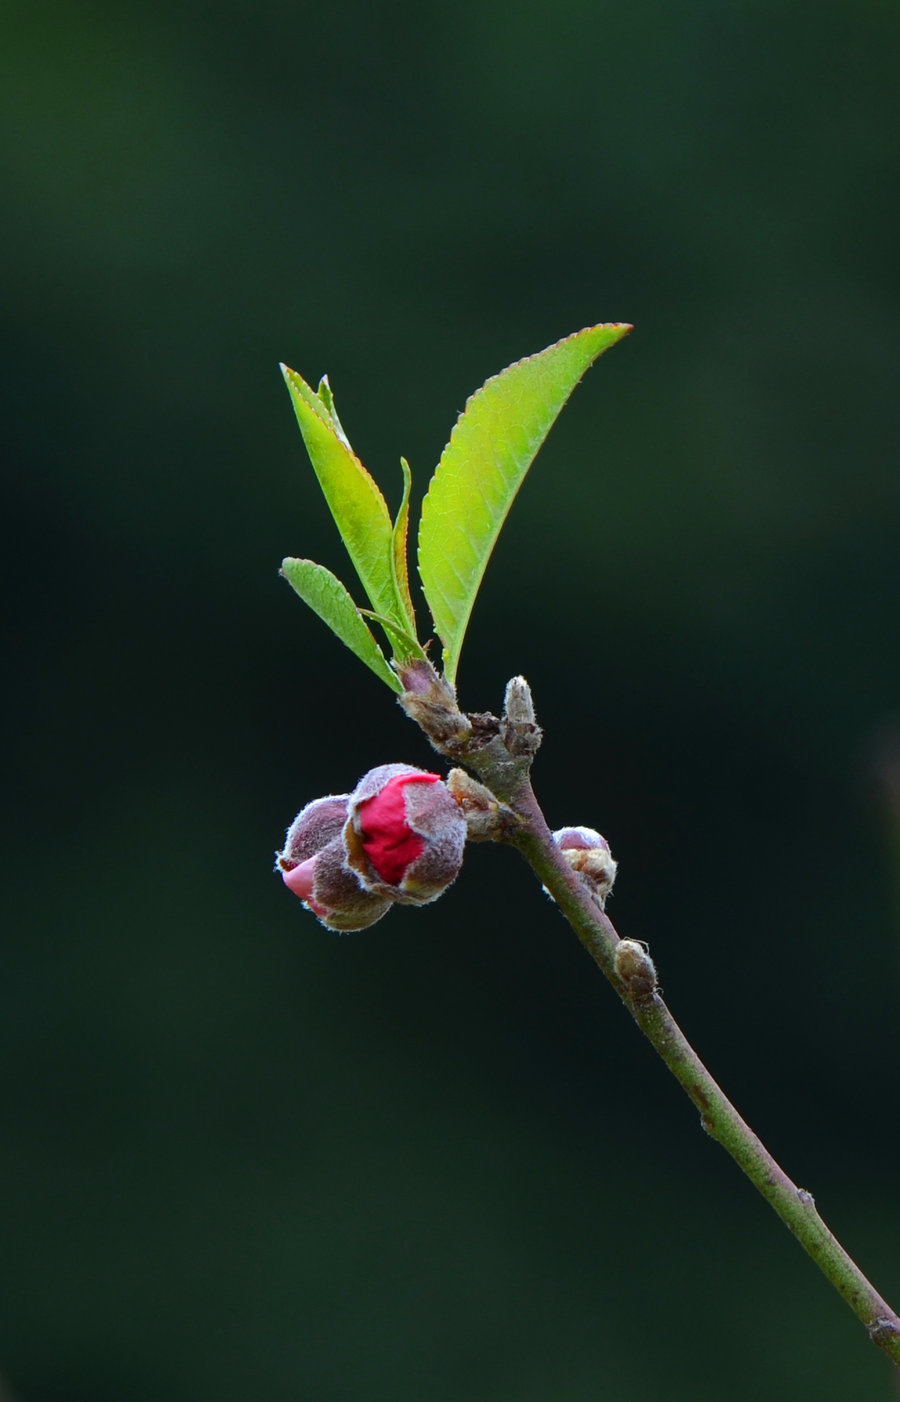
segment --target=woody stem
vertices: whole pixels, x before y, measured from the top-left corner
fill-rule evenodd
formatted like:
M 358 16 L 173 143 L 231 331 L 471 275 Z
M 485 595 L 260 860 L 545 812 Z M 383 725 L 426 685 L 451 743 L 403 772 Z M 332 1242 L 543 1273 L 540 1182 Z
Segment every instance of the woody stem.
M 864 1324 L 872 1341 L 900 1367 L 900 1319 L 821 1219 L 810 1192 L 795 1185 L 732 1104 L 698 1056 L 657 991 L 632 992 L 616 972 L 615 951 L 621 937 L 578 876 L 572 871 L 554 842 L 528 779 L 519 788 L 512 806 L 522 821 L 508 840 L 522 853 L 571 925 L 588 953 L 613 985 L 632 1016 L 700 1113 L 702 1127 L 728 1152 Z
M 399 699 L 404 710 L 419 724 L 437 751 L 473 771 L 497 802 L 495 830 L 487 835 L 517 847 L 573 928 L 581 943 L 618 993 L 629 1012 L 700 1113 L 703 1128 L 724 1147 L 864 1324 L 873 1342 L 900 1367 L 900 1320 L 821 1219 L 810 1192 L 795 1185 L 739 1114 L 695 1052 L 656 989 L 655 973 L 649 960 L 650 977 L 626 980 L 616 969 L 616 953 L 622 939 L 584 881 L 573 871 L 554 841 L 529 780 L 532 762 L 541 740 L 527 683 L 520 676 L 508 683 L 503 717 L 460 713 L 454 692 L 427 662 L 412 662 L 401 675 L 406 689 Z

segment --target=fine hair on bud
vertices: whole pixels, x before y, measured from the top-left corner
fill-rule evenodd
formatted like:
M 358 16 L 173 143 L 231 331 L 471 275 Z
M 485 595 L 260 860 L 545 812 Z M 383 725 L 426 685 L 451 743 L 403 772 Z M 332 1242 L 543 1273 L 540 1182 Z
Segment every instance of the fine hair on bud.
M 614 956 L 616 973 L 622 981 L 630 995 L 639 998 L 647 998 L 656 992 L 658 984 L 655 965 L 645 945 L 641 942 L 629 939 L 621 939 L 616 947 Z
M 276 857 L 276 870 L 289 871 L 320 851 L 342 831 L 347 817 L 349 794 L 326 796 L 313 800 L 304 807 L 293 821 L 287 831 L 283 850 Z
M 612 856 L 608 842 L 598 831 L 585 826 L 569 826 L 557 830 L 551 835 L 569 866 L 578 873 L 602 906 L 614 885 L 618 865 Z
M 507 684 L 504 700 L 504 714 L 514 726 L 535 725 L 535 714 L 533 700 L 529 685 L 523 676 L 515 676 Z

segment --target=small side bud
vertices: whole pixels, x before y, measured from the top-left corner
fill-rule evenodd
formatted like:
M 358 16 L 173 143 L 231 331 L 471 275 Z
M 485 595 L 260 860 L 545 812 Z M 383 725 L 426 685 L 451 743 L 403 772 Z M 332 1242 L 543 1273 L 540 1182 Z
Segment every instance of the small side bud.
M 467 836 L 470 841 L 502 840 L 504 828 L 501 805 L 490 790 L 459 768 L 455 768 L 448 774 L 447 787 L 459 806 L 466 822 Z
M 381 919 L 390 907 L 390 901 L 367 892 L 345 864 L 342 832 L 347 818 L 349 795 L 333 795 L 314 800 L 299 813 L 287 832 L 284 849 L 276 857 L 276 870 L 280 871 L 285 884 L 326 927 L 333 930 L 347 931 L 363 929 Z
M 466 836 L 466 821 L 461 808 L 439 776 L 402 764 L 376 766 L 364 776 L 349 799 L 347 820 L 343 833 L 347 862 L 363 887 L 368 891 L 403 904 L 425 904 L 437 898 L 451 884 L 460 870 Z
M 648 998 L 657 991 L 657 975 L 654 963 L 647 949 L 641 942 L 629 939 L 622 939 L 616 947 L 614 959 L 616 972 L 631 996 L 639 998 Z
M 596 830 L 582 825 L 560 828 L 551 835 L 570 867 L 579 874 L 603 907 L 616 879 L 617 863 L 613 858 L 607 840 Z

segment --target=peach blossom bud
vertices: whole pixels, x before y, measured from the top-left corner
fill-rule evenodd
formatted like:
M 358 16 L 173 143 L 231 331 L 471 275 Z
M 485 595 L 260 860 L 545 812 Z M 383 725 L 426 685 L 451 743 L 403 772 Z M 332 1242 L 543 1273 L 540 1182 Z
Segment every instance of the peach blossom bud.
M 617 869 L 617 864 L 612 857 L 609 845 L 605 838 L 595 830 L 584 826 L 573 826 L 559 829 L 551 835 L 571 868 L 578 873 L 603 905 L 614 883 Z
M 365 775 L 348 801 L 348 820 L 343 832 L 347 861 L 366 890 L 405 904 L 425 904 L 439 897 L 460 871 L 466 835 L 466 821 L 461 809 L 439 776 L 400 763 L 377 766 Z

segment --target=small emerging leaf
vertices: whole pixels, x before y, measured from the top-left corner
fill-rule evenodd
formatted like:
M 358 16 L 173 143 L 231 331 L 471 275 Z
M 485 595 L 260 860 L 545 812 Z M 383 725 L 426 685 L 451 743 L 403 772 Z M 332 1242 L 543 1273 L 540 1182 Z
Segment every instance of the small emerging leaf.
M 532 462 L 569 395 L 592 362 L 631 329 L 629 325 L 613 324 L 589 327 L 510 367 L 491 379 L 469 399 L 452 432 L 424 500 L 419 535 L 419 570 L 426 599 L 444 647 L 444 669 L 447 680 L 454 684 L 464 634 L 486 565 L 510 506 Z
M 323 375 L 318 386 L 317 397 L 327 410 L 335 430 L 338 436 L 348 449 L 352 452 L 351 445 L 338 416 L 327 374 Z
M 395 692 L 402 692 L 401 683 L 390 668 L 371 632 L 342 582 L 324 567 L 306 559 L 288 558 L 282 562 L 281 572 L 296 592 L 331 629 L 344 644 Z
M 408 532 L 409 501 L 412 482 L 411 473 L 407 460 L 401 456 L 401 463 L 404 485 L 402 498 L 393 529 L 392 542 L 392 567 L 396 592 L 402 606 L 406 613 L 406 629 L 414 639 L 416 635 L 415 616 L 409 587 L 407 538 Z
M 282 371 L 291 396 L 295 412 L 310 458 L 328 504 L 357 573 L 374 610 L 394 620 L 403 628 L 408 622 L 397 594 L 392 561 L 393 528 L 386 503 L 376 483 L 350 448 L 343 431 L 336 426 L 329 387 L 320 398 L 294 370 L 282 365 Z

